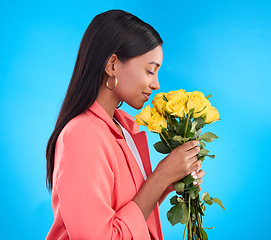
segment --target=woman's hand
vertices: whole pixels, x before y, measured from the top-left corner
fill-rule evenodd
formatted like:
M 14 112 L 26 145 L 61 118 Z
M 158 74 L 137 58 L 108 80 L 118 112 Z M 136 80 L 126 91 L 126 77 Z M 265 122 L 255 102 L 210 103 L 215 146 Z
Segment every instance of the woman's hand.
M 202 165 L 197 156 L 200 150 L 198 146 L 199 142 L 195 140 L 186 143 L 176 148 L 166 157 L 159 163 L 154 171 L 149 175 L 147 179 L 143 184 L 138 192 L 132 200 L 138 205 L 142 212 L 146 220 L 147 220 L 156 203 L 158 202 L 161 203 L 167 195 L 173 189 L 172 187 L 174 183 L 188 175 L 194 171 L 198 179 L 204 176 L 204 171 L 200 171 Z M 202 180 L 201 181 L 196 184 L 201 184 Z
M 200 180 L 199 182 L 195 181 L 195 185 L 198 185 L 199 187 L 199 191 L 203 190 L 202 189 L 200 185 L 201 185 L 203 181 L 202 178 L 205 174 L 206 173 L 202 170 L 201 169 L 198 173 L 194 172 L 193 177 L 196 179 Z M 166 189 L 159 200 L 159 205 L 163 202 L 168 195 L 170 193 L 177 190 L 174 189 L 174 185 L 175 183 L 172 184 L 170 184 Z M 191 175 L 193 173 L 192 171 Z
M 206 173 L 202 170 L 200 170 L 197 174 L 195 171 L 194 175 L 192 171 L 192 175 L 194 178 L 199 180 L 199 182 L 196 182 L 196 180 L 194 185 L 198 185 L 199 187 L 199 191 L 200 191 L 203 189 L 199 186 L 201 185 L 203 181 L 202 178 L 205 174 Z
M 197 153 L 198 154 L 200 150 L 198 145 L 199 143 L 197 140 L 187 142 L 180 146 L 176 148 L 166 157 L 158 164 L 154 172 L 160 176 L 162 180 L 166 185 L 166 187 L 174 183 L 188 175 L 193 172 L 200 174 L 198 177 L 199 178 L 203 177 L 204 173 L 198 171 L 202 168 L 201 161 L 198 161 Z

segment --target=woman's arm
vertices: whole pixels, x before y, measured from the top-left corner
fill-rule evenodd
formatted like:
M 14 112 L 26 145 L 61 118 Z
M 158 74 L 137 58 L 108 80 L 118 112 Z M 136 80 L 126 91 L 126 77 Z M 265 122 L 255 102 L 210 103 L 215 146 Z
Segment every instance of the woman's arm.
M 136 195 L 133 200 L 137 204 L 141 210 L 146 220 L 147 220 L 154 207 L 168 187 L 175 182 L 193 172 L 193 171 L 198 172 L 201 167 L 201 161 L 197 161 L 197 155 L 200 150 L 198 146 L 198 141 L 190 141 L 176 148 L 165 158 L 159 163 L 153 173 L 151 173 L 146 181 Z
M 115 175 L 113 171 L 114 167 L 111 162 L 112 152 L 108 151 L 109 144 L 104 136 L 97 127 L 90 127 L 97 125 L 87 123 L 87 125 L 80 124 L 68 131 L 59 138 L 56 146 L 56 152 L 54 176 L 54 183 L 52 195 L 52 199 L 54 208 L 55 222 L 46 239 L 49 240 L 57 239 L 63 234 L 67 235 L 71 239 L 109 239 L 113 240 L 134 239 L 149 239 L 149 233 L 147 225 L 141 210 L 135 202 L 131 200 L 126 202 L 122 207 L 116 210 L 113 208 L 114 200 Z
M 171 185 L 167 187 L 165 191 L 163 193 L 158 202 L 160 206 L 162 203 L 168 195 L 170 193 L 176 190 L 174 189 L 173 185 L 175 184 L 171 184 Z

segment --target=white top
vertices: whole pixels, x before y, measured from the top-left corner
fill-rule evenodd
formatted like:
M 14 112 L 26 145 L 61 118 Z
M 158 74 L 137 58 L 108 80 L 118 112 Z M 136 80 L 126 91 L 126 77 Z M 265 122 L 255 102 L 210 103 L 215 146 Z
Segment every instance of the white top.
M 141 158 L 137 148 L 129 132 L 114 118 L 114 119 L 120 126 L 122 130 L 128 146 L 130 149 L 135 158 L 142 173 L 144 180 L 148 179 L 147 178 L 147 176 L 145 172 Z

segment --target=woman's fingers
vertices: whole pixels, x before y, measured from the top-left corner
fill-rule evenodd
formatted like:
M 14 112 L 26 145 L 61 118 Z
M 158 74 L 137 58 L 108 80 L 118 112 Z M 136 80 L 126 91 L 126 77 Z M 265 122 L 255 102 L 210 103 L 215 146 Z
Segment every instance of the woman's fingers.
M 203 181 L 202 179 L 198 179 L 197 181 L 194 181 L 194 185 L 201 185 Z
M 197 146 L 187 151 L 187 154 L 188 158 L 193 158 L 191 157 L 197 156 L 198 152 L 199 154 L 200 148 L 201 147 Z
M 197 173 L 196 174 L 198 178 L 202 178 L 205 174 L 206 173 L 202 170 L 201 170 Z
M 191 165 L 197 161 L 198 159 L 197 155 L 195 155 L 189 159 L 189 164 Z
M 193 174 L 193 177 L 196 179 L 198 179 L 198 181 L 194 181 L 194 185 L 198 185 L 199 187 L 199 191 L 200 191 L 203 189 L 199 186 L 201 185 L 203 181 L 202 178 L 205 174 L 206 173 L 202 170 L 201 170 L 197 173 Z
M 180 146 L 176 148 L 165 158 L 157 165 L 156 171 L 160 171 L 161 175 L 161 177 L 165 179 L 165 183 L 167 180 L 168 184 L 168 185 L 173 183 L 186 176 L 194 171 L 197 173 L 201 168 L 201 161 L 198 161 L 198 156 L 197 156 L 200 150 L 200 147 L 198 146 L 199 142 L 197 140 L 193 140 L 185 143 Z
M 178 147 L 181 149 L 185 151 L 189 151 L 189 150 L 194 148 L 199 145 L 199 141 L 195 140 L 191 141 L 189 141 L 185 143 Z
M 190 161 L 191 161 L 190 164 L 191 164 L 190 169 L 190 173 L 194 172 L 197 173 L 199 172 L 202 166 L 202 162 L 201 161 L 197 159 L 198 160 L 193 160 L 196 158 L 191 158 Z

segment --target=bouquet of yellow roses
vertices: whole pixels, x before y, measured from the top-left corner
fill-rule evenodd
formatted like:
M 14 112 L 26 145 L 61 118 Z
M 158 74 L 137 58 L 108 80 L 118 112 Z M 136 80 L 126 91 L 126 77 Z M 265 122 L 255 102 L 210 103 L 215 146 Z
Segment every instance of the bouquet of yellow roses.
M 159 153 L 168 154 L 175 148 L 188 141 L 198 140 L 200 144 L 200 151 L 197 159 L 202 161 L 207 157 L 215 158 L 215 155 L 209 155 L 209 151 L 205 148 L 206 146 L 205 142 L 211 142 L 218 137 L 214 133 L 208 132 L 201 134 L 201 130 L 206 124 L 210 124 L 219 120 L 219 114 L 216 108 L 212 106 L 209 99 L 211 95 L 206 97 L 200 91 L 188 92 L 180 90 L 157 94 L 152 101 L 153 107 L 147 106 L 135 117 L 138 124 L 147 126 L 148 130 L 159 134 L 161 140 L 153 145 Z M 194 240 L 198 239 L 203 240 L 207 240 L 208 238 L 203 226 L 202 216 L 204 216 L 205 204 L 211 205 L 215 203 L 219 204 L 224 209 L 225 209 L 221 201 L 217 198 L 212 198 L 208 192 L 203 193 L 201 199 L 199 196 L 199 187 L 192 184 L 195 180 L 191 174 L 190 174 L 173 185 L 177 195 L 171 198 L 170 202 L 173 206 L 167 213 L 167 217 L 170 223 L 174 225 L 178 223 L 185 224 L 183 239 L 184 240 L 187 232 L 187 240 Z

